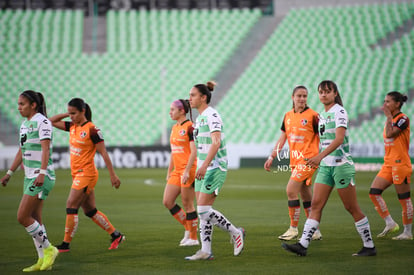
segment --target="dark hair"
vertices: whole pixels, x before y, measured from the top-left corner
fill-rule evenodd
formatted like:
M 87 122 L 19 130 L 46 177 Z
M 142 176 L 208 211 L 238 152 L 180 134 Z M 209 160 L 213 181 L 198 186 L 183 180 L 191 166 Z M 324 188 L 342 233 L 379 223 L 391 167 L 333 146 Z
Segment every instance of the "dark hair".
M 297 86 L 293 89 L 292 96 L 294 96 L 296 92 L 300 89 L 302 89 L 306 90 L 307 94 L 308 92 L 308 91 L 306 87 L 302 85 L 299 85 Z M 295 107 L 294 102 L 292 102 L 292 105 L 294 109 Z M 307 106 L 308 105 L 304 106 L 307 107 Z
M 31 90 L 26 90 L 19 95 L 22 96 L 23 96 L 29 100 L 30 104 L 35 103 L 36 103 L 37 107 L 36 110 L 37 112 L 42 114 L 47 117 L 47 115 L 46 104 L 43 96 L 40 92 L 36 92 Z
M 342 100 L 338 90 L 337 86 L 334 81 L 328 80 L 323 80 L 318 86 L 318 91 L 321 90 L 327 90 L 335 92 L 337 94 L 335 98 L 335 103 L 339 104 L 339 105 L 343 106 Z
M 211 92 L 213 92 L 216 85 L 216 83 L 212 81 L 209 81 L 205 84 L 198 84 L 193 87 L 197 88 L 200 93 L 207 96 L 207 98 L 206 103 L 209 104 L 211 99 Z
M 85 111 L 85 116 L 88 121 L 92 121 L 92 113 L 90 108 L 88 104 L 84 102 L 84 100 L 80 98 L 74 98 L 69 101 L 68 106 L 75 107 L 79 112 Z
M 387 92 L 387 96 L 393 97 L 392 98 L 395 102 L 399 102 L 400 104 L 399 109 L 401 109 L 404 103 L 405 102 L 409 99 L 408 98 L 406 95 L 399 93 L 401 92 L 396 91 L 392 91 L 388 93 Z
M 190 105 L 189 100 L 187 99 L 178 99 L 182 104 L 185 112 L 186 114 L 189 113 L 190 115 L 190 120 L 193 121 L 191 108 Z

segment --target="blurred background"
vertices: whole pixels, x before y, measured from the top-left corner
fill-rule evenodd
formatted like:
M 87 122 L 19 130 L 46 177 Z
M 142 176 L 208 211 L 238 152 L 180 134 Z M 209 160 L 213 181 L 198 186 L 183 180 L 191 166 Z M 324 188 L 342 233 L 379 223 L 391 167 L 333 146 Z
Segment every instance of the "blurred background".
M 274 0 L 5 0 L 0 0 L 0 169 L 8 169 L 17 150 L 19 126 L 23 120 L 17 110 L 17 98 L 22 91 L 29 89 L 42 92 L 46 100 L 49 116 L 66 111 L 66 104 L 72 97 L 83 97 L 92 109 L 94 123 L 102 129 L 114 166 L 120 168 L 167 167 L 169 159 L 169 133 L 173 122 L 168 115 L 170 103 L 177 98 L 187 98 L 192 85 L 214 80 L 219 84 L 213 95 L 212 105 L 220 112 L 224 122 L 231 168 L 262 166 L 278 137 L 283 116 L 291 107 L 291 92 L 296 85 L 305 85 L 309 90 L 308 105 L 317 111 L 323 110 L 317 95 L 317 86 L 320 81 L 330 79 L 336 82 L 350 118 L 350 141 L 358 170 L 375 170 L 379 168 L 384 153 L 382 135 L 385 118 L 380 108 L 387 92 L 395 90 L 408 95 L 408 100 L 401 110 L 414 120 L 414 1 L 356 0 Z M 54 131 L 54 160 L 57 168 L 69 168 L 68 132 Z M 414 157 L 414 145 L 410 146 L 410 155 Z M 97 157 L 98 168 L 105 164 Z

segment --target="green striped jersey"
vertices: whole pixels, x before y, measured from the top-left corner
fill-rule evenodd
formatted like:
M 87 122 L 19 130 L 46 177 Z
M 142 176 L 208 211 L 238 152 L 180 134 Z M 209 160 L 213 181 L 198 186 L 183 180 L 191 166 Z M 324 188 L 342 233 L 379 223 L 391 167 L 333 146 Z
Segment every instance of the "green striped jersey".
M 40 141 L 46 139 L 50 139 L 50 147 L 48 164 L 47 169 L 47 175 L 51 180 L 55 179 L 55 174 L 53 166 L 52 157 L 52 124 L 44 115 L 37 113 L 29 120 L 25 120 L 22 124 L 20 128 L 20 146 L 22 153 L 23 164 L 26 178 L 35 178 L 38 176 L 41 166 L 42 150 Z
M 213 160 L 211 162 L 207 169 L 208 170 L 219 168 L 223 171 L 227 171 L 227 164 L 228 164 L 224 130 L 222 120 L 219 114 L 216 110 L 211 107 L 208 107 L 197 117 L 194 130 L 194 136 L 195 142 L 197 149 L 197 166 L 201 167 L 211 147 L 212 141 L 211 137 L 211 133 L 218 131 L 221 132 L 221 140 L 219 149 Z
M 338 104 L 336 104 L 327 111 L 320 112 L 319 117 L 319 129 L 321 149 L 322 151 L 326 149 L 333 141 L 335 137 L 336 128 L 342 127 L 346 128 L 345 136 L 343 143 L 321 161 L 321 166 L 339 166 L 346 163 L 353 164 L 352 158 L 350 154 L 349 138 L 348 133 L 348 116 L 346 111 L 343 107 Z

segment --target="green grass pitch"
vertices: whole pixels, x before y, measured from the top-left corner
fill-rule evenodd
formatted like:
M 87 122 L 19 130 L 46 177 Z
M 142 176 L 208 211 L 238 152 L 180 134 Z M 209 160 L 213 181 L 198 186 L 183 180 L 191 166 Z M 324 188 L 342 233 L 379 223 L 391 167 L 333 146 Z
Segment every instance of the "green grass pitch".
M 107 171 L 102 169 L 96 191 L 97 208 L 107 215 L 115 227 L 126 235 L 126 240 L 117 250 L 109 251 L 109 235 L 81 213 L 79 217 L 79 227 L 72 243 L 70 252 L 59 255 L 51 273 L 66 274 L 279 274 L 412 274 L 414 267 L 414 241 L 379 240 L 375 237 L 384 228 L 384 223 L 375 210 L 368 196 L 369 186 L 376 173 L 360 172 L 356 174 L 358 198 L 361 207 L 369 219 L 378 253 L 377 257 L 358 258 L 350 256 L 361 248 L 362 244 L 351 217 L 344 209 L 337 193 L 333 191 L 325 209 L 320 227 L 324 240 L 312 242 L 306 257 L 298 257 L 283 250 L 277 236 L 288 228 L 289 222 L 285 189 L 289 173 L 268 173 L 261 169 L 242 169 L 229 171 L 226 182 L 214 206 L 232 221 L 235 225 L 244 227 L 246 231 L 245 248 L 240 256 L 234 257 L 228 234 L 215 227 L 212 246 L 215 257 L 214 261 L 189 262 L 184 260 L 185 256 L 191 255 L 199 248 L 177 246 L 183 235 L 183 228 L 171 216 L 162 204 L 166 169 L 137 169 L 133 170 L 116 170 L 123 183 L 118 191 L 111 187 Z M 18 274 L 25 267 L 34 263 L 37 256 L 31 239 L 16 219 L 16 212 L 21 198 L 23 173 L 19 171 L 13 177 L 6 188 L 0 188 L 0 209 L 1 221 L 0 274 Z M 71 182 L 70 171 L 61 169 L 57 174 L 57 182 L 44 207 L 43 217 L 51 243 L 58 244 L 63 240 L 65 217 L 65 204 Z M 384 194 L 391 213 L 402 228 L 401 209 L 394 189 L 390 188 Z M 305 216 L 302 210 L 299 228 L 303 228 Z

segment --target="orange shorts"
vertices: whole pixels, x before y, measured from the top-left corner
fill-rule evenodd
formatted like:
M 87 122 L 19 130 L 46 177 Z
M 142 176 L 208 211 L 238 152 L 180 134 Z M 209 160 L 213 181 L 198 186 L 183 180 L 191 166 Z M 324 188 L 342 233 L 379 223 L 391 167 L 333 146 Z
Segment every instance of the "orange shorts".
M 174 170 L 171 174 L 169 179 L 168 180 L 167 184 L 170 184 L 175 185 L 181 187 L 191 187 L 195 186 L 193 184 L 195 181 L 196 167 L 195 167 L 191 169 L 189 174 L 189 178 L 185 184 L 181 183 L 181 179 L 184 171 L 176 171 Z
M 379 177 L 383 178 L 388 181 L 393 183 L 394 184 L 403 184 L 406 180 L 409 185 L 411 181 L 412 169 L 412 167 L 410 166 L 389 166 L 383 165 L 377 175 Z
M 86 176 L 85 177 L 83 173 L 79 173 L 71 177 L 73 178 L 73 179 L 71 188 L 77 190 L 81 190 L 83 189 L 86 194 L 90 194 L 94 189 L 95 185 L 97 184 L 98 178 L 98 174 L 97 174 L 93 176 Z
M 311 185 L 312 183 L 312 177 L 316 170 L 316 169 L 304 164 L 299 164 L 295 166 L 292 166 L 292 171 L 290 179 L 291 179 L 298 182 L 303 182 L 307 185 Z

